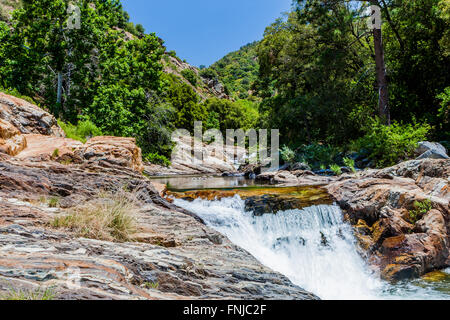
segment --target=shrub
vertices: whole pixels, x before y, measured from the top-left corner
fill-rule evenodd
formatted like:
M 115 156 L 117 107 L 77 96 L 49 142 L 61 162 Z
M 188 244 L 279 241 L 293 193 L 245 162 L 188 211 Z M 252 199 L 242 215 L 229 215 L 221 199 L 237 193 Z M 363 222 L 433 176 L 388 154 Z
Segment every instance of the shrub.
M 342 171 L 340 166 L 336 164 L 332 164 L 331 166 L 330 164 L 330 168 L 335 174 L 336 175 L 338 176 L 342 174 Z
M 298 153 L 301 161 L 310 164 L 315 169 L 319 169 L 322 165 L 327 167 L 335 162 L 334 158 L 335 158 L 339 150 L 336 148 L 328 145 L 316 144 L 311 144 L 306 146 L 300 147 Z
M 144 285 L 147 289 L 158 289 L 159 287 L 159 283 L 157 282 L 145 282 Z
M 218 78 L 218 74 L 217 73 L 214 69 L 210 68 L 205 68 L 200 71 L 199 74 L 202 78 L 210 79 L 214 79 Z
M 390 126 L 384 125 L 378 120 L 371 120 L 372 124 L 366 128 L 366 132 L 365 136 L 357 140 L 352 143 L 352 148 L 356 150 L 367 149 L 370 153 L 369 158 L 376 161 L 377 167 L 382 167 L 394 165 L 400 161 L 405 160 L 412 157 L 417 146 L 418 142 L 425 140 L 427 135 L 431 128 L 427 123 L 421 124 L 416 123 L 403 125 L 398 123 L 394 123 Z
M 171 164 L 170 160 L 166 157 L 157 153 L 148 153 L 143 156 L 144 161 L 169 167 Z
M 54 159 L 58 157 L 59 157 L 59 149 L 57 148 L 55 149 L 54 150 L 51 157 L 53 158 L 51 159 Z
M 69 123 L 65 123 L 58 119 L 58 123 L 65 133 L 67 138 L 68 138 L 80 141 L 84 143 L 90 138 L 102 135 L 101 130 L 93 123 L 89 120 L 80 121 L 76 126 Z
M 286 145 L 282 147 L 281 152 L 280 150 L 282 160 L 286 163 L 293 163 L 295 160 L 296 155 L 294 151 L 287 146 Z
M 110 193 L 101 194 L 95 199 L 83 205 L 73 208 L 64 216 L 55 218 L 51 225 L 56 228 L 66 228 L 72 230 L 80 236 L 88 238 L 111 241 L 127 241 L 136 230 L 137 223 L 135 214 L 137 207 L 135 199 L 131 199 L 129 193 L 121 191 L 114 194 Z
M 414 224 L 418 221 L 432 209 L 432 205 L 431 201 L 428 199 L 426 200 L 421 202 L 417 201 L 414 203 L 414 209 L 409 211 L 410 221 L 413 225 Z
M 195 72 L 190 69 L 186 69 L 181 71 L 182 76 L 187 80 L 194 86 L 198 85 L 197 84 L 197 76 Z
M 344 165 L 350 168 L 353 173 L 356 173 L 355 164 L 355 160 L 348 158 L 344 158 L 343 161 Z
M 175 50 L 170 50 L 172 51 L 167 52 L 168 55 L 174 58 L 176 58 L 176 59 L 181 61 L 180 58 L 179 59 Z
M 14 87 L 13 89 L 9 88 L 3 88 L 1 85 L 0 88 L 0 92 L 13 96 L 26 101 L 32 104 L 37 105 L 38 105 L 31 97 L 23 95 L 16 89 Z
M 444 139 L 450 139 L 450 134 L 449 130 L 444 129 L 448 128 L 449 124 L 450 116 L 450 87 L 447 87 L 442 94 L 438 95 L 437 98 L 441 100 L 439 112 L 438 116 L 440 120 L 440 133 Z
M 49 198 L 47 202 L 48 202 L 48 206 L 51 208 L 56 208 L 58 206 L 59 202 L 59 198 L 55 197 L 50 197 L 52 198 Z

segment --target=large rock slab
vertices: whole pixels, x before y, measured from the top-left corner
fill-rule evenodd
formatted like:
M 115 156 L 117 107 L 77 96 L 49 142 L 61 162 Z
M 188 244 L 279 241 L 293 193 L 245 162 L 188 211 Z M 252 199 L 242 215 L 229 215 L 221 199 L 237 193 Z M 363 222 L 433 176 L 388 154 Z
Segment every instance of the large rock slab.
M 258 299 L 317 299 L 317 297 L 294 285 L 284 276 L 263 266 L 247 252 L 232 244 L 228 239 L 205 225 L 191 213 L 181 210 L 162 199 L 148 180 L 139 175 L 124 171 L 120 174 L 93 171 L 94 167 L 84 164 L 67 166 L 52 162 L 31 162 L 10 159 L 0 162 L 0 295 L 12 290 L 35 290 L 39 288 L 52 288 L 56 299 Z M 140 202 L 137 214 L 139 230 L 133 237 L 133 242 L 119 243 L 80 238 L 71 232 L 53 229 L 50 223 L 54 217 L 62 214 L 66 208 L 94 199 L 97 194 L 105 190 L 113 193 L 125 187 L 128 191 L 136 194 Z M 58 196 L 60 207 L 52 208 L 38 199 L 43 196 Z
M 2 119 L 16 127 L 22 134 L 34 134 L 51 135 L 60 137 L 64 137 L 65 135 L 62 129 L 58 126 L 57 121 L 52 115 L 38 107 L 22 99 L 0 92 L 0 119 Z
M 22 160 L 43 161 L 47 161 L 52 160 L 69 165 L 70 164 L 76 164 L 89 163 L 91 166 L 96 165 L 99 169 L 104 168 L 114 169 L 119 171 L 128 169 L 140 173 L 143 169 L 141 150 L 135 143 L 134 138 L 111 137 L 96 137 L 91 139 L 85 144 L 75 140 L 61 137 L 51 136 L 46 136 L 38 134 L 30 134 L 25 136 L 27 143 L 27 147 L 15 157 Z
M 100 137 L 95 137 L 87 141 L 84 145 L 77 149 L 75 153 L 84 159 L 90 161 L 101 160 L 111 164 L 133 169 L 138 172 L 142 172 L 144 168 L 142 161 L 141 149 L 136 145 L 136 141 L 134 138 L 130 138 L 106 136 L 98 136 Z
M 450 194 L 449 190 L 450 160 L 434 160 L 428 159 L 420 161 L 408 161 L 393 167 L 380 170 L 367 170 L 351 177 L 343 177 L 327 186 L 329 192 L 346 212 L 350 221 L 355 227 L 357 237 L 370 263 L 380 270 L 382 277 L 391 280 L 399 280 L 418 277 L 429 272 L 450 266 L 449 254 L 450 248 L 450 213 L 449 208 Z M 417 209 L 415 203 L 429 201 L 431 210 L 418 217 L 418 221 L 412 218 L 411 211 Z
M 47 136 L 39 134 L 27 134 L 22 136 L 24 136 L 27 142 L 27 148 L 15 156 L 19 159 L 32 159 L 40 161 L 44 161 L 49 160 L 53 158 L 56 159 L 68 155 L 72 155 L 76 149 L 81 147 L 83 144 L 80 142 L 75 140 L 62 137 L 52 136 Z

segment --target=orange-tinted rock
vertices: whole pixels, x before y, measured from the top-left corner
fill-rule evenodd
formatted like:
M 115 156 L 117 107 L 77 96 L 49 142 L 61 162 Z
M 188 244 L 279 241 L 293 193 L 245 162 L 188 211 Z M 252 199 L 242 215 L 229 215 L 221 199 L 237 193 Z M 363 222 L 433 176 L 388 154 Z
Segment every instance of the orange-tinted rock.
M 417 266 L 413 265 L 389 264 L 382 272 L 382 278 L 389 281 L 399 281 L 399 280 L 415 278 L 421 275 L 420 274 L 420 273 Z
M 61 137 L 41 135 L 39 134 L 29 134 L 25 136 L 27 143 L 27 148 L 17 155 L 17 158 L 22 159 L 37 159 L 48 160 L 52 158 L 57 158 L 63 156 L 67 154 L 73 154 L 75 150 L 83 145 L 81 142 L 71 139 Z
M 86 160 L 91 161 L 101 160 L 110 163 L 110 164 L 132 169 L 138 172 L 142 172 L 144 168 L 143 166 L 142 159 L 141 149 L 137 146 L 134 138 L 115 137 L 107 136 L 102 136 L 98 137 L 95 137 L 87 141 L 84 145 L 77 149 L 76 153 Z
M 328 185 L 326 188 L 338 203 L 346 212 L 353 223 L 362 220 L 371 227 L 371 239 L 363 238 L 357 233 L 358 240 L 362 247 L 368 250 L 368 261 L 379 269 L 384 278 L 394 280 L 416 277 L 437 269 L 448 267 L 450 263 L 449 255 L 450 245 L 450 215 L 448 186 L 450 174 L 450 160 L 434 160 L 428 159 L 419 161 L 415 160 L 401 163 L 393 167 L 380 170 L 368 170 L 359 173 L 355 176 L 345 177 Z M 415 209 L 415 201 L 429 200 L 433 209 L 423 215 L 415 225 L 411 224 L 410 210 Z M 360 221 L 356 226 L 356 230 L 367 230 Z
M 25 149 L 27 145 L 27 141 L 23 135 L 21 135 L 17 128 L 11 124 L 1 119 L 0 120 L 0 153 L 4 153 L 13 156 L 17 155 L 20 152 Z

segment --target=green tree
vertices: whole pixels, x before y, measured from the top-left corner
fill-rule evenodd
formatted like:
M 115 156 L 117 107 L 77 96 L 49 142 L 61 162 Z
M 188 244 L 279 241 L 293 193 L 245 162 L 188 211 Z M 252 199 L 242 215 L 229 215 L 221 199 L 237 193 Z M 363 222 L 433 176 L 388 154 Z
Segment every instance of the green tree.
M 206 109 L 203 104 L 200 103 L 199 96 L 195 93 L 191 87 L 173 75 L 169 75 L 170 85 L 168 91 L 168 100 L 176 110 L 176 114 L 174 124 L 177 129 L 186 129 L 192 132 L 194 128 L 194 121 L 207 121 L 207 114 Z

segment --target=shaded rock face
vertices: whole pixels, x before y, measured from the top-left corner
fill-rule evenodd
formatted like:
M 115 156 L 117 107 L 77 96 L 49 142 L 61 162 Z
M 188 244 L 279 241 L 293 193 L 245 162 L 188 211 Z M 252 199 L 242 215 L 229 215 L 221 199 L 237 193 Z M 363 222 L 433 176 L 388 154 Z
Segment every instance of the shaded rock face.
M 352 177 L 342 178 L 326 187 L 329 192 L 347 213 L 350 221 L 355 227 L 356 235 L 367 256 L 370 263 L 378 268 L 384 278 L 391 280 L 399 280 L 418 277 L 428 272 L 449 266 L 450 235 L 449 190 L 450 160 L 434 160 L 429 159 L 420 161 L 416 160 L 405 162 L 393 167 L 380 170 L 370 170 L 362 172 Z M 417 210 L 416 206 L 417 202 L 423 202 L 430 201 L 430 210 L 424 210 L 415 220 L 410 212 Z
M 34 162 L 9 158 L 0 162 L 0 295 L 11 290 L 34 290 L 38 288 L 53 288 L 56 299 L 317 299 L 313 295 L 292 284 L 287 278 L 264 267 L 247 252 L 235 246 L 220 234 L 204 225 L 200 219 L 191 213 L 175 207 L 160 197 L 149 181 L 131 169 L 116 165 L 102 166 L 95 162 L 88 162 L 78 165 L 64 165 L 53 162 Z M 70 231 L 52 229 L 49 222 L 64 213 L 66 209 L 91 199 L 104 190 L 112 193 L 124 187 L 137 195 L 140 203 L 137 215 L 139 230 L 132 238 L 135 242 L 119 243 L 80 238 Z M 50 208 L 38 198 L 42 196 L 58 196 L 59 208 Z
M 61 137 L 65 136 L 63 131 L 58 125 L 56 120 L 52 115 L 36 106 L 26 101 L 0 92 L 0 118 L 16 127 L 22 134 L 34 134 L 51 135 Z

